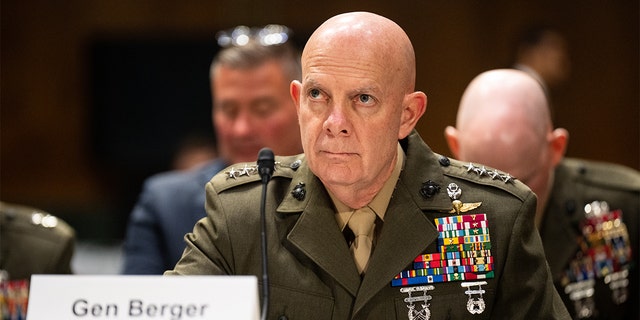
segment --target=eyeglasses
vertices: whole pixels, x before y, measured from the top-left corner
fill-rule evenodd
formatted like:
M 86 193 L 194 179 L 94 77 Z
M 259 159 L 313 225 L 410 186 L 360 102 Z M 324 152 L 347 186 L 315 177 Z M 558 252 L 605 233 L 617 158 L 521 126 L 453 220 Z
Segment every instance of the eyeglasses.
M 234 28 L 218 32 L 216 35 L 217 42 L 222 47 L 239 46 L 243 46 L 249 43 L 251 40 L 258 41 L 261 45 L 266 46 L 279 45 L 287 42 L 290 34 L 290 29 L 284 25 L 270 24 L 260 28 L 252 28 L 245 26 L 238 26 Z

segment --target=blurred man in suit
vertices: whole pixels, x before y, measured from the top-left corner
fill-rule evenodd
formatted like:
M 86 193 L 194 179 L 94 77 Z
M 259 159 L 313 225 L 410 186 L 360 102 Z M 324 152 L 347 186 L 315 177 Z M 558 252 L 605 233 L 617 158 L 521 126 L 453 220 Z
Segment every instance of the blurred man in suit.
M 295 107 L 288 93 L 288 83 L 300 77 L 299 53 L 291 42 L 286 40 L 290 32 L 285 26 L 271 25 L 264 28 L 256 29 L 241 27 L 219 34 L 219 43 L 224 47 L 213 60 L 210 73 L 213 102 L 212 116 L 217 139 L 218 159 L 187 172 L 175 171 L 158 174 L 148 179 L 130 217 L 125 243 L 124 274 L 162 274 L 165 270 L 172 269 L 180 257 L 185 246 L 184 237 L 198 220 L 206 215 L 204 208 L 205 197 L 204 186 L 212 176 L 229 164 L 246 161 L 255 161 L 259 150 L 263 147 L 271 147 L 278 155 L 290 155 L 302 152 L 298 122 Z

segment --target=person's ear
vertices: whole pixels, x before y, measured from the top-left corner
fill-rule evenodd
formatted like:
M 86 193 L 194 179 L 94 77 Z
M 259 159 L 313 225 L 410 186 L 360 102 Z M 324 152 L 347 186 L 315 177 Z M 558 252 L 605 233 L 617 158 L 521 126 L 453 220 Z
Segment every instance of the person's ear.
M 459 159 L 459 148 L 458 131 L 455 127 L 451 126 L 447 126 L 445 129 L 444 133 L 445 139 L 451 152 L 455 158 Z
M 298 112 L 299 114 L 300 104 L 300 96 L 302 84 L 298 81 L 297 80 L 293 80 L 290 85 L 290 94 L 295 105 L 297 113 Z
M 563 128 L 557 128 L 551 132 L 549 144 L 550 152 L 551 150 L 552 163 L 554 167 L 562 160 L 565 154 L 567 145 L 568 145 L 569 134 L 567 130 Z
M 427 102 L 427 96 L 423 92 L 417 91 L 412 93 L 405 95 L 403 101 L 403 108 L 398 136 L 398 139 L 402 139 L 409 135 L 409 134 L 415 127 L 415 126 L 426 110 Z

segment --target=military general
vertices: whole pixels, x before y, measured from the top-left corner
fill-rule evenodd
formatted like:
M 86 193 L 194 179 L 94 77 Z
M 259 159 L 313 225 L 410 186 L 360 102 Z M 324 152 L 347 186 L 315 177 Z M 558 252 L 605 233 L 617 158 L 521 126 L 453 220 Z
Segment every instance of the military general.
M 536 197 L 527 187 L 504 172 L 483 170 L 434 154 L 413 128 L 426 110 L 427 98 L 423 92 L 415 90 L 415 54 L 409 38 L 397 24 L 387 18 L 367 12 L 352 12 L 331 17 L 313 33 L 302 52 L 302 81 L 293 81 L 290 90 L 298 111 L 304 155 L 276 158 L 275 171 L 267 191 L 266 210 L 270 299 L 268 319 L 569 319 L 568 313 L 554 288 L 539 236 L 534 226 Z M 206 186 L 206 208 L 208 216 L 197 223 L 192 233 L 186 236 L 187 246 L 181 259 L 170 274 L 261 275 L 260 198 L 262 186 L 255 165 L 244 163 L 230 167 L 214 177 Z

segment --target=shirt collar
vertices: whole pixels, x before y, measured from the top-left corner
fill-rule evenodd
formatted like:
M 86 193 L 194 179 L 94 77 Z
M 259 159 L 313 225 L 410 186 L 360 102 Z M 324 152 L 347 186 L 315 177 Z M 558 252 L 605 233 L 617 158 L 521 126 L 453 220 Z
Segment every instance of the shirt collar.
M 404 164 L 405 158 L 404 152 L 399 143 L 397 144 L 397 160 L 393 171 L 389 178 L 385 181 L 384 185 L 368 205 L 376 214 L 380 219 L 384 221 L 384 216 L 396 185 Z M 349 207 L 336 198 L 331 192 L 328 192 L 336 208 L 336 219 L 341 230 L 343 230 L 354 211 L 354 209 Z

